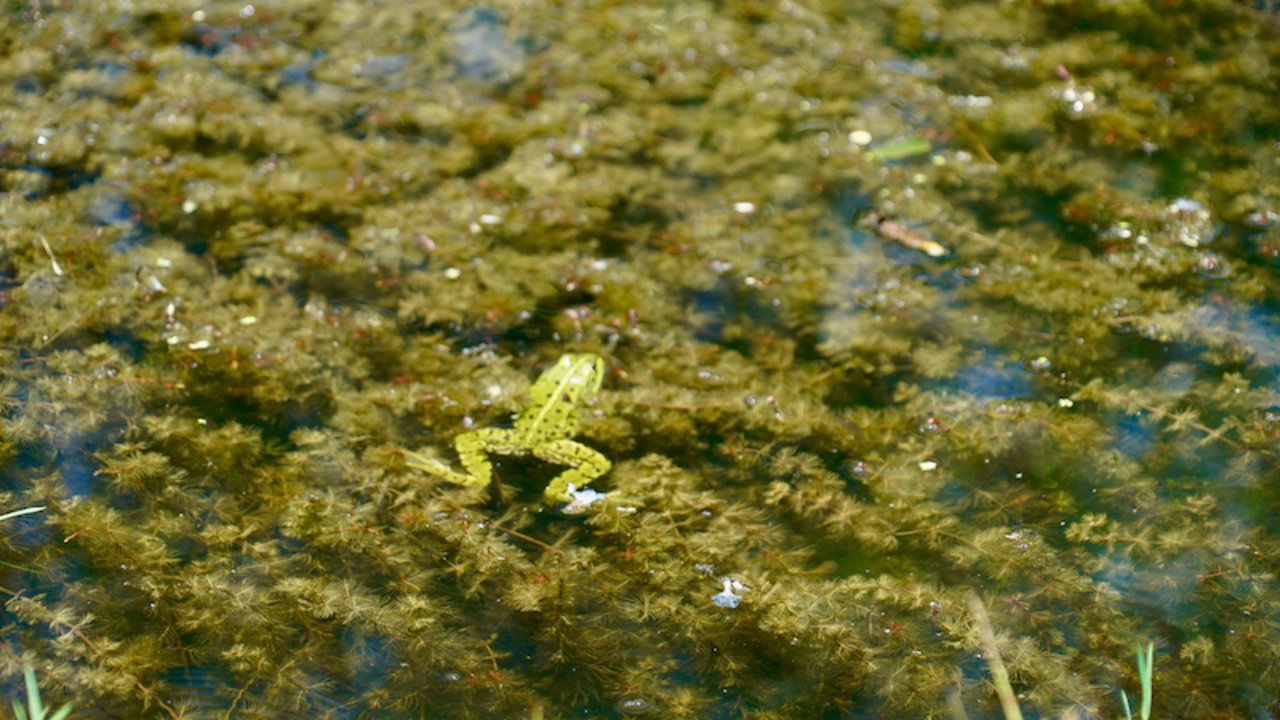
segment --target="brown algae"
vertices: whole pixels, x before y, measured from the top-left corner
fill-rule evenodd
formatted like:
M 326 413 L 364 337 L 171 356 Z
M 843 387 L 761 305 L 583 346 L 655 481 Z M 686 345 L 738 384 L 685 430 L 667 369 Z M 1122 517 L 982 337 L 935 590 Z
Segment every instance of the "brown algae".
M 1031 717 L 1114 717 L 1138 687 L 1132 648 L 1153 643 L 1157 717 L 1231 718 L 1280 712 L 1277 487 L 1277 230 L 1280 25 L 1271 7 L 1209 1 L 952 4 L 933 2 L 346 4 L 318 0 L 281 5 L 26 3 L 0 9 L 0 511 L 46 507 L 0 522 L 0 672 L 14 692 L 31 665 L 52 704 L 97 709 L 101 716 L 363 717 L 1000 717 L 981 647 L 995 643 L 1015 702 Z M 541 498 L 559 468 L 528 458 L 491 456 L 494 485 L 467 488 L 409 467 L 407 448 L 448 455 L 454 436 L 519 423 L 533 378 L 567 352 L 602 358 L 596 404 L 542 402 L 580 417 L 573 438 L 613 464 L 591 487 L 628 499 L 567 517 Z M 987 634 L 967 608 L 973 592 L 991 617 Z

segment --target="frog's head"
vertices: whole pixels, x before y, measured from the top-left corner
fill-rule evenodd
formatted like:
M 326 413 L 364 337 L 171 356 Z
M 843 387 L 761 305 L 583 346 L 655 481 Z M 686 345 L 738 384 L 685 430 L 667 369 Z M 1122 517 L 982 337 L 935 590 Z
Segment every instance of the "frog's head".
M 546 371 L 540 380 L 550 380 L 556 391 L 560 401 L 575 405 L 581 402 L 590 401 L 598 392 L 603 381 L 605 371 L 603 358 L 592 353 L 566 353 L 559 358 L 554 366 Z

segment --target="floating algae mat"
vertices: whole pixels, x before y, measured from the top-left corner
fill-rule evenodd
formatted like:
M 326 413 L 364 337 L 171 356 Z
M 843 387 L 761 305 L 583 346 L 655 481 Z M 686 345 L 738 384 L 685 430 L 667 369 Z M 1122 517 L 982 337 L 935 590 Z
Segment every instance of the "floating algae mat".
M 1011 718 L 1117 718 L 1147 697 L 1157 718 L 1272 718 L 1280 713 L 1280 17 L 1274 3 L 1203 1 L 587 3 L 10 3 L 0 12 L 0 504 L 0 532 L 0 694 L 18 700 L 33 676 L 49 709 L 72 703 L 72 718 Z

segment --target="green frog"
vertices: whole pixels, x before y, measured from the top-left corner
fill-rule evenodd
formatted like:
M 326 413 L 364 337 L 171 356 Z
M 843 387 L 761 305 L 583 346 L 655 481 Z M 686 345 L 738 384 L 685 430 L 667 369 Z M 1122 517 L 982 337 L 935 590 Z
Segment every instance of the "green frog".
M 437 461 L 415 452 L 405 451 L 408 465 L 458 484 L 484 486 L 492 482 L 493 468 L 487 453 L 516 456 L 530 454 L 542 460 L 569 467 L 551 481 L 543 494 L 551 502 L 568 502 L 576 508 L 582 505 L 586 496 L 592 497 L 587 504 L 604 495 L 582 490 L 585 486 L 611 469 L 612 464 L 602 453 L 571 439 L 579 427 L 579 406 L 592 400 L 600 389 L 604 374 L 604 361 L 599 356 L 589 353 L 568 353 L 563 355 L 534 382 L 529 392 L 530 404 L 517 415 L 512 428 L 487 428 L 462 433 L 455 438 L 454 444 L 465 473 L 460 473 Z

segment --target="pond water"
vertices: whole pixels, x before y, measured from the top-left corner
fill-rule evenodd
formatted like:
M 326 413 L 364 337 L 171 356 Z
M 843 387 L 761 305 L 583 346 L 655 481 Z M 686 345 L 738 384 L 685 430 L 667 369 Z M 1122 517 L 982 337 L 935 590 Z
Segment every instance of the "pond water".
M 73 718 L 1011 718 L 1116 718 L 1143 696 L 1136 649 L 1153 647 L 1153 718 L 1280 717 L 1280 280 L 1280 17 L 1274 4 L 1214 1 L 633 3 L 173 3 L 7 3 L 0 36 L 0 512 L 33 509 L 0 522 L 0 670 L 8 696 L 21 697 L 23 665 L 34 668 L 48 704 L 74 703 Z M 546 489 L 566 466 L 583 466 L 569 495 Z M 567 376 L 554 369 L 567 352 L 584 359 Z

